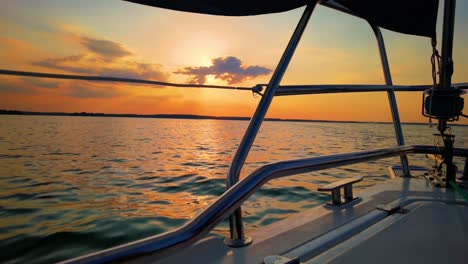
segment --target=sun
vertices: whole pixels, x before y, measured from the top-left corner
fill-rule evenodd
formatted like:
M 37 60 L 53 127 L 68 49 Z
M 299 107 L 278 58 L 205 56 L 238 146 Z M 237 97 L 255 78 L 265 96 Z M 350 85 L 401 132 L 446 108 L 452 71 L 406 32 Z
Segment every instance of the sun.
M 196 32 L 191 32 L 184 35 L 183 39 L 174 43 L 171 53 L 172 60 L 175 64 L 179 65 L 196 67 L 199 66 L 208 66 L 212 65 L 212 59 L 224 56 L 227 49 L 226 45 L 221 36 L 215 36 L 212 32 L 203 30 Z

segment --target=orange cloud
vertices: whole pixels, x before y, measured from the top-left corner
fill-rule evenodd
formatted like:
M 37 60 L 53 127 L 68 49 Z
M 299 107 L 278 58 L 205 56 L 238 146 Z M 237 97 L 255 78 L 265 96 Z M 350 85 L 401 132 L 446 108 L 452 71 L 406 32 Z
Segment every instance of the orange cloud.
M 227 81 L 228 84 L 234 84 L 242 82 L 248 79 L 252 79 L 258 76 L 265 75 L 269 74 L 272 70 L 268 68 L 260 66 L 248 66 L 242 65 L 241 60 L 237 58 L 232 56 L 226 57 L 221 57 L 213 59 L 211 66 L 192 67 L 186 67 L 182 69 L 175 72 L 177 74 L 191 75 L 193 77 L 189 83 L 201 84 L 205 84 L 207 75 L 212 75 L 216 79 Z
M 76 83 L 72 84 L 69 84 L 63 93 L 63 95 L 71 97 L 83 99 L 94 98 L 112 98 L 120 96 L 126 94 L 121 91 L 117 89 L 113 89 L 108 87 L 94 87 L 90 85 L 86 85 L 81 83 Z
M 166 81 L 168 78 L 168 74 L 163 71 L 161 65 L 131 61 L 126 61 L 122 60 L 111 63 L 98 57 L 96 57 L 91 54 L 80 54 L 57 58 L 48 58 L 33 62 L 32 65 L 50 69 L 59 70 L 72 73 L 92 75 L 111 76 L 115 77 L 152 79 L 160 81 Z
M 112 60 L 124 57 L 133 55 L 133 53 L 126 49 L 122 44 L 108 40 L 103 39 L 99 39 L 87 37 L 81 37 L 80 43 L 89 51 L 99 56 L 105 60 Z
M 0 36 L 0 50 L 3 50 L 0 53 L 0 61 L 1 67 L 10 67 L 15 66 L 19 64 L 23 64 L 28 61 L 39 53 L 38 49 L 29 43 L 19 39 L 11 37 Z
M 59 82 L 44 80 L 43 79 L 27 78 L 8 76 L 0 76 L 0 93 L 19 94 L 29 94 L 50 93 L 59 86 Z
M 9 49 L 24 50 L 31 49 L 32 47 L 31 45 L 21 40 L 14 38 L 2 36 L 0 36 L 0 43 L 3 47 L 4 46 Z
M 162 81 L 166 81 L 169 75 L 162 70 L 162 65 L 133 61 L 125 58 L 135 54 L 120 43 L 104 39 L 93 38 L 86 36 L 80 36 L 74 35 L 74 41 L 80 45 L 83 50 L 78 54 L 56 58 L 46 58 L 32 62 L 31 65 L 51 69 L 63 71 L 71 73 L 92 75 L 111 76 L 116 77 L 152 79 Z
M 128 90 L 127 87 L 119 85 L 112 85 L 100 83 L 92 83 L 80 81 L 67 81 L 44 79 L 38 78 L 22 77 L 0 76 L 0 93 L 5 94 L 11 94 L 24 97 L 34 95 L 61 96 L 71 97 L 80 99 L 97 98 L 112 98 L 131 95 Z

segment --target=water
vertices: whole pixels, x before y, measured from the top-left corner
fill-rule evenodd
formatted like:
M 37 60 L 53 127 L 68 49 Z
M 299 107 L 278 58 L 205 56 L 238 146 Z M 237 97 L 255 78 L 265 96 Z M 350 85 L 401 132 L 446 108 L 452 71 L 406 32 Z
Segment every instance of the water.
M 248 122 L 240 121 L 118 118 L 30 116 L 0 116 L 0 262 L 21 263 L 43 263 L 54 262 L 163 232 L 180 226 L 210 204 L 224 191 L 228 167 Z M 275 161 L 386 147 L 396 144 L 391 124 L 316 123 L 266 122 L 260 132 L 241 174 L 246 175 L 262 165 Z M 363 175 L 366 179 L 357 185 L 358 190 L 387 180 L 387 166 L 398 163 L 398 157 L 278 179 L 268 184 L 247 201 L 243 207 L 247 231 L 267 225 L 308 208 L 324 203 L 329 197 L 325 194 L 316 192 L 317 186 L 334 181 L 338 178 Z M 433 129 L 419 125 L 405 125 L 404 130 L 407 144 L 433 144 Z M 454 127 L 457 147 L 468 147 L 468 127 Z M 422 156 L 410 156 L 411 165 L 432 165 Z M 223 235 L 227 233 L 225 222 L 214 230 L 214 234 Z

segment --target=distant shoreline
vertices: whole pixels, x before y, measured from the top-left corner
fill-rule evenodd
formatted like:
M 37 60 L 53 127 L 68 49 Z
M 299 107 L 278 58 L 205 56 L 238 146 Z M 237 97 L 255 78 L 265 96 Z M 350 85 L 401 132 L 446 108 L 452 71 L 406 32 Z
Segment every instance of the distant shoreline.
M 137 114 L 113 114 L 99 113 L 77 112 L 72 113 L 62 112 L 34 112 L 30 111 L 8 110 L 0 110 L 0 115 L 23 115 L 46 116 L 70 116 L 93 117 L 116 117 L 139 118 L 148 118 L 171 119 L 181 119 L 210 120 L 225 120 L 248 121 L 252 118 L 248 117 L 240 117 L 210 116 L 200 115 L 178 114 L 153 114 L 149 115 Z M 374 121 L 346 121 L 324 120 L 298 119 L 269 118 L 265 118 L 265 121 L 282 122 L 298 122 L 315 123 L 319 122 L 324 123 L 356 123 L 379 124 L 392 124 L 392 122 Z M 420 125 L 427 125 L 427 123 L 411 122 L 405 122 L 401 124 Z M 463 124 L 450 124 L 453 126 L 468 126 Z

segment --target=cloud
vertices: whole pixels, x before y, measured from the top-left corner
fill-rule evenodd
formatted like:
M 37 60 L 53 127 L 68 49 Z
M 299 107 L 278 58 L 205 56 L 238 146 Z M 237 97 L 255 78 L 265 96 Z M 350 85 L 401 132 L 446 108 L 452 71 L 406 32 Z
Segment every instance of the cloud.
M 161 81 L 167 81 L 169 78 L 169 73 L 164 71 L 160 64 L 155 64 L 138 61 L 134 57 L 134 53 L 121 44 L 113 41 L 97 38 L 93 38 L 85 35 L 70 33 L 70 40 L 78 44 L 82 47 L 78 54 L 71 55 L 63 57 L 51 57 L 31 62 L 31 65 L 44 68 L 63 71 L 72 74 L 106 76 L 137 79 L 145 79 Z M 214 58 L 211 66 L 187 67 L 178 70 L 174 73 L 192 76 L 191 77 L 190 83 L 199 84 L 205 83 L 207 76 L 214 76 L 214 78 L 225 81 L 229 84 L 233 84 L 238 83 L 264 75 L 271 74 L 271 69 L 265 67 L 253 65 L 243 65 L 240 59 L 233 56 Z
M 128 93 L 116 86 L 111 87 L 85 82 L 86 83 L 71 81 L 51 82 L 40 79 L 15 77 L 6 77 L 0 76 L 0 93 L 16 94 L 27 95 L 47 93 L 83 99 L 96 98 L 115 98 L 126 94 Z
M 93 88 L 81 85 L 77 85 L 76 84 L 69 86 L 67 90 L 68 90 L 64 95 L 71 97 L 86 99 L 93 98 L 111 98 L 116 97 L 121 95 L 121 93 L 113 89 L 106 88 L 100 87 L 96 89 L 94 86 Z
M 31 45 L 26 42 L 19 39 L 13 38 L 12 37 L 0 36 L 0 45 L 4 46 L 9 49 L 12 50 L 12 49 L 19 50 L 23 51 L 27 49 L 31 49 L 32 47 Z
M 28 83 L 32 84 L 39 88 L 54 89 L 59 87 L 60 83 L 58 82 L 45 80 L 43 79 L 30 77 L 26 77 L 22 79 Z
M 28 94 L 36 94 L 45 92 L 49 92 L 59 87 L 60 83 L 58 82 L 54 82 L 41 79 L 26 77 L 1 76 L 0 76 L 0 93 L 5 93 Z
M 22 80 L 18 78 L 5 77 L 1 76 L 3 77 L 0 77 L 0 93 L 5 93 L 26 94 L 31 94 L 35 93 L 35 92 L 34 88 L 29 85 L 25 84 Z
M 248 66 L 242 65 L 241 60 L 232 56 L 227 57 L 222 57 L 216 58 L 212 60 L 212 66 L 190 67 L 186 67 L 182 69 L 175 72 L 177 74 L 191 75 L 193 77 L 190 82 L 197 84 L 204 84 L 206 81 L 206 76 L 213 75 L 216 79 L 220 79 L 225 81 L 229 84 L 239 83 L 243 81 L 248 79 L 252 79 L 261 75 L 265 75 L 269 74 L 272 70 L 268 68 L 260 66 Z
M 147 104 L 153 103 L 170 102 L 168 101 L 180 100 L 184 98 L 182 95 L 178 94 L 164 94 L 160 95 L 152 94 L 151 95 L 139 96 L 135 96 L 132 98 L 140 103 L 144 104 L 149 103 Z
M 92 69 L 78 66 L 80 62 L 81 63 L 85 56 L 82 54 L 78 55 L 73 55 L 61 58 L 48 58 L 38 61 L 30 63 L 34 66 L 39 66 L 52 69 L 56 69 L 75 73 L 82 74 L 91 74 L 93 73 Z
M 76 74 L 107 76 L 138 79 L 140 78 L 145 79 L 151 79 L 161 81 L 166 81 L 168 78 L 168 74 L 162 70 L 162 66 L 158 64 L 154 64 L 131 61 L 124 61 L 122 60 L 111 63 L 100 58 L 97 58 L 92 55 L 79 54 L 81 55 L 75 55 L 59 58 L 48 58 L 30 63 L 33 65 L 51 69 L 60 70 Z
M 153 64 L 137 62 L 124 62 L 118 66 L 120 67 L 105 67 L 98 69 L 98 73 L 103 76 L 109 76 L 125 78 L 131 78 L 138 79 L 136 78 L 151 79 L 160 81 L 164 81 L 168 79 L 168 74 L 162 71 L 162 66 L 158 64 Z
M 79 54 L 56 58 L 47 58 L 32 62 L 32 66 L 37 66 L 45 68 L 64 71 L 70 73 L 82 75 L 92 75 L 139 79 L 149 79 L 161 81 L 167 81 L 169 74 L 163 71 L 161 65 L 135 61 L 130 58 L 135 54 L 119 43 L 112 41 L 103 39 L 93 38 L 84 35 L 80 35 L 73 33 L 67 33 L 72 41 L 80 44 L 83 48 Z
M 83 36 L 80 39 L 80 43 L 89 51 L 107 60 L 112 60 L 124 57 L 133 55 L 133 53 L 128 50 L 122 45 L 119 43 L 108 40 L 92 38 Z

